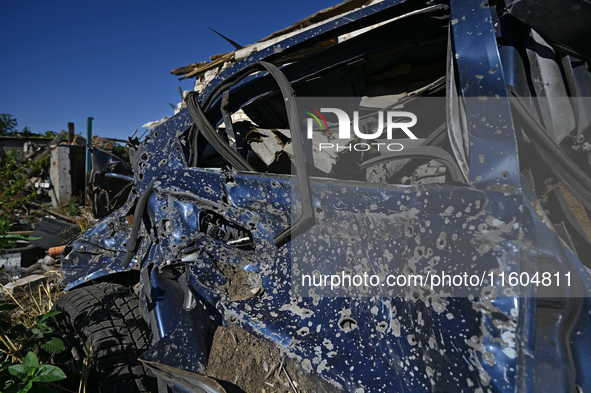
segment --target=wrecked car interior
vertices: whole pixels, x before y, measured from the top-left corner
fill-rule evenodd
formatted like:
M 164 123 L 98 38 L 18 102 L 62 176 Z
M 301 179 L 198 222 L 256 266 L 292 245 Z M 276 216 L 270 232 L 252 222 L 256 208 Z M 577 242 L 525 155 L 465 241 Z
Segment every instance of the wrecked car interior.
M 548 2 L 542 7 L 530 1 L 514 2 L 384 0 L 364 3 L 277 41 L 220 71 L 200 92 L 190 92 L 184 109 L 141 139 L 129 139 L 132 171 L 105 177 L 122 183 L 101 209 L 106 217 L 69 244 L 61 257 L 68 291 L 58 302 L 58 324 L 82 355 L 92 347 L 96 357 L 119 357 L 117 366 L 97 368 L 96 381 L 100 391 L 221 392 L 583 392 L 590 391 L 591 327 L 591 246 L 588 213 L 591 209 L 591 103 L 590 32 L 574 37 L 591 15 L 591 5 L 586 1 Z M 237 361 L 234 349 L 220 350 L 218 339 L 224 333 L 237 347 L 241 338 L 275 354 L 260 363 L 260 378 L 246 386 L 247 376 L 228 377 L 212 372 L 214 357 L 221 371 Z M 436 287 L 424 283 L 392 286 L 383 284 L 388 276 L 442 274 L 483 277 L 478 285 Z M 331 104 L 355 112 L 348 140 L 339 133 L 340 119 L 320 108 L 329 97 Z M 406 130 L 398 124 L 383 132 L 385 110 L 412 114 L 419 122 Z M 344 276 L 376 277 L 382 284 L 344 285 Z M 122 323 L 111 325 L 108 304 L 117 304 Z M 551 20 L 558 7 L 565 24 L 539 24 L 542 17 Z M 72 370 L 82 370 L 81 356 L 72 360 Z M 325 278 L 343 272 L 337 285 Z M 120 335 L 102 335 L 99 325 Z

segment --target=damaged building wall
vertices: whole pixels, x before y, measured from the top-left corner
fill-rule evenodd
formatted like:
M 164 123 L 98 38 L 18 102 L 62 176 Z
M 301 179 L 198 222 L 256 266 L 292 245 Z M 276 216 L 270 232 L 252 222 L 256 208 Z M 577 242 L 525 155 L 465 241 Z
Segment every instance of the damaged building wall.
M 53 138 L 37 138 L 20 136 L 16 137 L 4 136 L 0 136 L 0 145 L 5 153 L 12 149 L 16 149 L 19 153 L 17 158 L 22 161 L 36 149 L 32 147 L 27 149 L 24 145 L 29 145 L 34 144 L 37 148 L 45 145 L 53 140 Z
M 51 156 L 49 168 L 49 173 L 51 184 L 51 194 L 52 202 L 54 207 L 63 207 L 67 205 L 73 197 L 76 198 L 84 195 L 85 185 L 85 174 L 86 148 L 82 146 L 66 145 L 59 145 L 51 148 Z

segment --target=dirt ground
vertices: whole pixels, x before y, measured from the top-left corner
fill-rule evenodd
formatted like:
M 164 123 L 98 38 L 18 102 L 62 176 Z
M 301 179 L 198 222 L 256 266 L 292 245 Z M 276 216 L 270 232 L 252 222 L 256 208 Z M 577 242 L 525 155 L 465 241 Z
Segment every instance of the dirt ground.
M 226 327 L 221 326 L 216 331 L 207 369 L 205 374 L 217 380 L 230 393 L 240 392 L 251 393 L 331 393 L 340 391 L 321 380 L 306 373 L 300 369 L 298 364 L 281 356 L 278 348 L 267 342 L 258 338 L 236 326 Z
M 558 187 L 562 192 L 569 205 L 575 216 L 586 233 L 591 240 L 591 221 L 585 209 L 575 197 L 559 182 Z

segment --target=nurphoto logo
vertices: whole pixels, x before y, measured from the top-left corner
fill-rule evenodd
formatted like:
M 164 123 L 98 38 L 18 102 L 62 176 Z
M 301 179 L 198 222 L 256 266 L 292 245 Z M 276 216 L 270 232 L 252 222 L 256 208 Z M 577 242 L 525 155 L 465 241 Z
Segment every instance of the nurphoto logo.
M 363 140 L 370 140 L 383 139 L 382 136 L 385 130 L 387 140 L 393 140 L 394 130 L 401 130 L 409 139 L 418 139 L 410 129 L 417 123 L 417 116 L 411 112 L 405 111 L 377 111 L 377 127 L 373 130 L 369 131 L 365 128 L 360 127 L 359 115 L 359 111 L 353 111 L 353 121 L 346 111 L 336 108 L 320 108 L 319 111 L 309 106 L 304 106 L 306 112 L 310 117 L 306 119 L 306 134 L 308 139 L 313 139 L 315 122 L 318 126 L 317 129 L 330 131 L 329 125 L 323 114 L 329 113 L 335 115 L 338 121 L 338 140 L 350 141 L 356 137 Z M 375 142 L 369 143 L 352 143 L 341 145 L 334 143 L 323 142 L 318 144 L 320 151 L 330 149 L 342 150 L 367 151 L 374 147 L 379 151 L 381 146 L 390 151 L 401 151 L 405 147 L 400 143 Z M 354 135 L 350 132 L 352 127 Z

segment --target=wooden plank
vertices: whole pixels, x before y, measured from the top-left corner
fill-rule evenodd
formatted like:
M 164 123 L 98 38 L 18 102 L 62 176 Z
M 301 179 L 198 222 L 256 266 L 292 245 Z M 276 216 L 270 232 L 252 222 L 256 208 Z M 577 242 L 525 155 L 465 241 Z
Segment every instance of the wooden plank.
M 46 212 L 49 214 L 59 218 L 68 222 L 76 223 L 76 219 L 71 217 L 65 216 L 48 209 L 37 203 L 33 202 L 26 202 L 26 204 L 33 206 Z
M 229 55 L 234 53 L 234 51 L 230 52 L 228 52 L 211 56 L 210 55 L 210 60 L 213 61 L 214 61 L 222 57 L 225 57 Z
M 199 76 L 209 70 L 213 69 L 218 66 L 223 64 L 224 62 L 232 60 L 234 57 L 234 52 L 226 53 L 226 56 L 221 57 L 214 61 L 198 67 L 189 73 L 178 79 L 181 80 Z
M 176 68 L 170 71 L 171 74 L 178 75 L 183 75 L 188 73 L 195 69 L 196 67 L 204 65 L 210 62 L 206 61 L 203 61 L 205 62 L 196 63 Z

